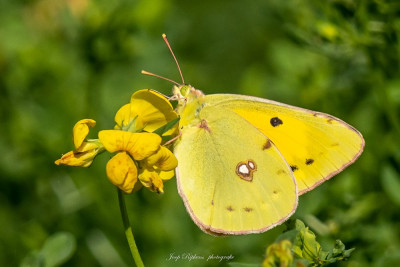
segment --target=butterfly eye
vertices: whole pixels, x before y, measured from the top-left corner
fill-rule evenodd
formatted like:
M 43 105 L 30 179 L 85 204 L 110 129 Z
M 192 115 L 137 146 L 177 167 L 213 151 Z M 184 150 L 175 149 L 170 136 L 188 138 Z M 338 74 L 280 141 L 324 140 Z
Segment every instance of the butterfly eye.
M 182 96 L 186 96 L 190 90 L 190 86 L 186 85 L 183 85 L 182 87 L 181 85 L 180 92 Z

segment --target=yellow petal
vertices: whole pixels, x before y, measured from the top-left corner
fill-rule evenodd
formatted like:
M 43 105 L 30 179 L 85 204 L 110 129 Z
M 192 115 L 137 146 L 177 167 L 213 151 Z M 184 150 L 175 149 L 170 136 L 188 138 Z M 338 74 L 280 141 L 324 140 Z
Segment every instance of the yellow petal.
M 176 168 L 178 164 L 178 162 L 176 158 L 170 150 L 163 146 L 161 146 L 159 150 L 154 154 L 150 156 L 146 159 L 146 164 L 149 166 L 155 166 L 159 168 L 160 170 L 164 171 L 168 171 L 172 170 Z
M 96 123 L 97 122 L 91 119 L 84 119 L 79 121 L 78 121 L 73 128 L 73 139 L 74 145 L 76 149 L 79 148 L 85 139 L 89 132 L 89 127 L 94 127 Z
M 128 194 L 132 192 L 135 185 L 137 181 L 137 168 L 134 162 L 130 156 L 125 152 L 120 152 L 113 157 L 109 160 L 106 166 L 106 170 L 107 176 L 112 183 Z
M 164 125 L 168 122 L 178 117 L 171 104 L 163 95 L 155 91 L 147 89 L 143 89 L 145 90 L 140 90 L 134 93 L 131 98 L 131 109 L 130 116 L 137 116 L 137 124 L 143 125 L 145 131 L 152 132 L 157 129 Z M 167 131 L 164 135 L 170 135 L 178 133 L 178 123 L 174 127 Z
M 137 118 L 137 114 L 132 114 L 131 111 L 131 104 L 126 104 L 119 109 L 115 116 L 115 122 L 118 124 L 113 128 L 118 129 L 122 129 L 130 124 L 133 119 L 135 119 L 136 116 Z M 138 129 L 143 128 L 143 124 L 141 128 L 139 125 L 136 129 Z
M 267 254 L 262 266 L 264 267 L 281 266 L 292 266 L 293 259 L 293 255 L 291 250 L 292 248 L 292 243 L 288 240 L 284 239 L 278 243 L 274 243 L 267 248 Z
M 142 184 L 150 190 L 154 192 L 161 193 L 163 193 L 163 184 L 162 180 L 159 176 L 156 171 L 145 168 L 146 169 L 141 169 L 138 177 Z
M 116 130 L 104 130 L 100 131 L 98 135 L 101 142 L 104 146 L 107 151 L 111 152 L 122 151 L 126 151 L 136 160 L 142 160 L 147 157 L 151 155 L 157 151 L 160 145 L 161 141 L 161 137 L 156 134 L 150 133 L 133 133 L 124 131 Z
M 80 167 L 89 167 L 93 161 L 94 157 L 98 154 L 97 153 L 95 150 L 94 150 L 83 152 L 71 151 L 65 154 L 59 159 L 55 161 L 56 166 L 57 165 L 64 165 Z
M 175 175 L 175 170 L 170 170 L 172 171 L 161 171 L 159 174 L 160 178 L 164 181 L 168 180 L 174 177 Z
M 89 152 L 87 151 L 94 150 L 100 148 L 101 144 L 102 143 L 96 142 L 84 142 L 74 151 L 77 152 Z

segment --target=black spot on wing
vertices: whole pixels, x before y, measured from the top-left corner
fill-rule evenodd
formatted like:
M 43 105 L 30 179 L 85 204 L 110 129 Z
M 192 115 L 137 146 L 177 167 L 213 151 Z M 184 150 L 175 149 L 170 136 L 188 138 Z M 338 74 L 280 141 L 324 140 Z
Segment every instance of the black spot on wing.
M 295 165 L 290 165 L 291 169 L 293 172 L 299 169 L 298 168 L 296 165 Z
M 230 212 L 234 211 L 233 207 L 232 206 L 228 206 L 226 209 Z
M 246 207 L 243 209 L 247 212 L 251 212 L 253 209 L 254 208 Z
M 270 124 L 274 127 L 276 127 L 282 124 L 283 124 L 282 120 L 277 117 L 273 117 L 272 119 L 271 117 Z
M 313 159 L 306 159 L 306 165 L 310 165 L 315 161 Z
M 269 149 L 271 146 L 271 142 L 268 138 L 267 140 L 263 147 L 263 150 Z

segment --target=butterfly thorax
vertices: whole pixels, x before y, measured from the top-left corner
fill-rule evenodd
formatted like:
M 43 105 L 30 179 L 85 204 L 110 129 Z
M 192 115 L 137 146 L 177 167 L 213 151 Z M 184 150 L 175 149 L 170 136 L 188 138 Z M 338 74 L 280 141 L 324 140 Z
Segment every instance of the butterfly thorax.
M 180 125 L 181 127 L 194 125 L 199 123 L 200 119 L 199 118 L 199 114 L 204 105 L 204 93 L 200 90 L 196 89 L 190 85 L 182 85 L 178 86 L 173 86 L 173 95 L 178 99 L 177 111 L 180 116 Z

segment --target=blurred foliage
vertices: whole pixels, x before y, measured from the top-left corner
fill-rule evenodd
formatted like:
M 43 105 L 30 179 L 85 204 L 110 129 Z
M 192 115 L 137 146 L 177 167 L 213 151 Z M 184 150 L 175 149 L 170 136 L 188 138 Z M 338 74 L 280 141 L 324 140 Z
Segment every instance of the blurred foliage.
M 350 123 L 362 132 L 366 141 L 365 151 L 357 162 L 328 182 L 301 197 L 295 218 L 301 218 L 317 236 L 322 247 L 328 247 L 338 238 L 348 247 L 356 248 L 344 266 L 395 266 L 400 264 L 400 201 L 399 197 L 400 179 L 400 63 L 400 2 L 393 0 L 361 0 L 301 1 L 256 0 L 249 2 L 234 0 L 209 1 L 153 0 L 144 1 L 124 0 L 0 0 L 0 154 L 0 266 L 23 266 L 30 254 L 45 250 L 50 238 L 60 232 L 69 232 L 73 237 L 71 255 L 61 251 L 58 259 L 53 259 L 54 266 L 68 259 L 66 266 L 128 266 L 133 264 L 123 232 L 115 190 L 105 176 L 106 157 L 101 157 L 88 169 L 55 167 L 54 161 L 63 152 L 71 149 L 72 126 L 81 118 L 93 118 L 98 122 L 97 129 L 112 128 L 114 115 L 118 108 L 128 102 L 133 90 L 152 88 L 169 95 L 172 85 L 165 81 L 140 75 L 141 68 L 174 79 L 179 77 L 173 61 L 161 38 L 162 33 L 166 32 L 180 63 L 186 80 L 206 93 L 226 92 L 253 95 L 332 114 Z M 145 190 L 126 198 L 136 239 L 144 261 L 149 266 L 175 266 L 176 262 L 169 259 L 171 255 L 233 255 L 235 262 L 262 264 L 266 247 L 284 230 L 281 226 L 260 235 L 215 237 L 202 233 L 190 219 L 178 194 L 174 180 L 166 183 L 165 194 L 158 196 Z M 183 266 L 218 266 L 227 262 L 180 259 Z
M 20 266 L 23 267 L 40 267 L 45 266 L 49 267 L 58 266 L 68 260 L 76 250 L 76 242 L 74 237 L 71 233 L 63 232 L 59 232 L 49 237 L 45 242 L 42 249 L 39 251 L 34 251 L 24 258 Z
M 263 267 L 275 267 L 273 266 L 282 267 L 295 266 L 299 267 L 314 266 L 314 267 L 323 266 L 341 261 L 349 260 L 350 254 L 354 251 L 354 247 L 345 251 L 345 245 L 340 240 L 336 240 L 334 248 L 330 251 L 324 251 L 321 246 L 316 240 L 315 234 L 299 220 L 290 220 L 285 224 L 289 227 L 283 234 L 279 236 L 275 243 L 269 246 L 266 251 L 266 257 L 263 263 Z

